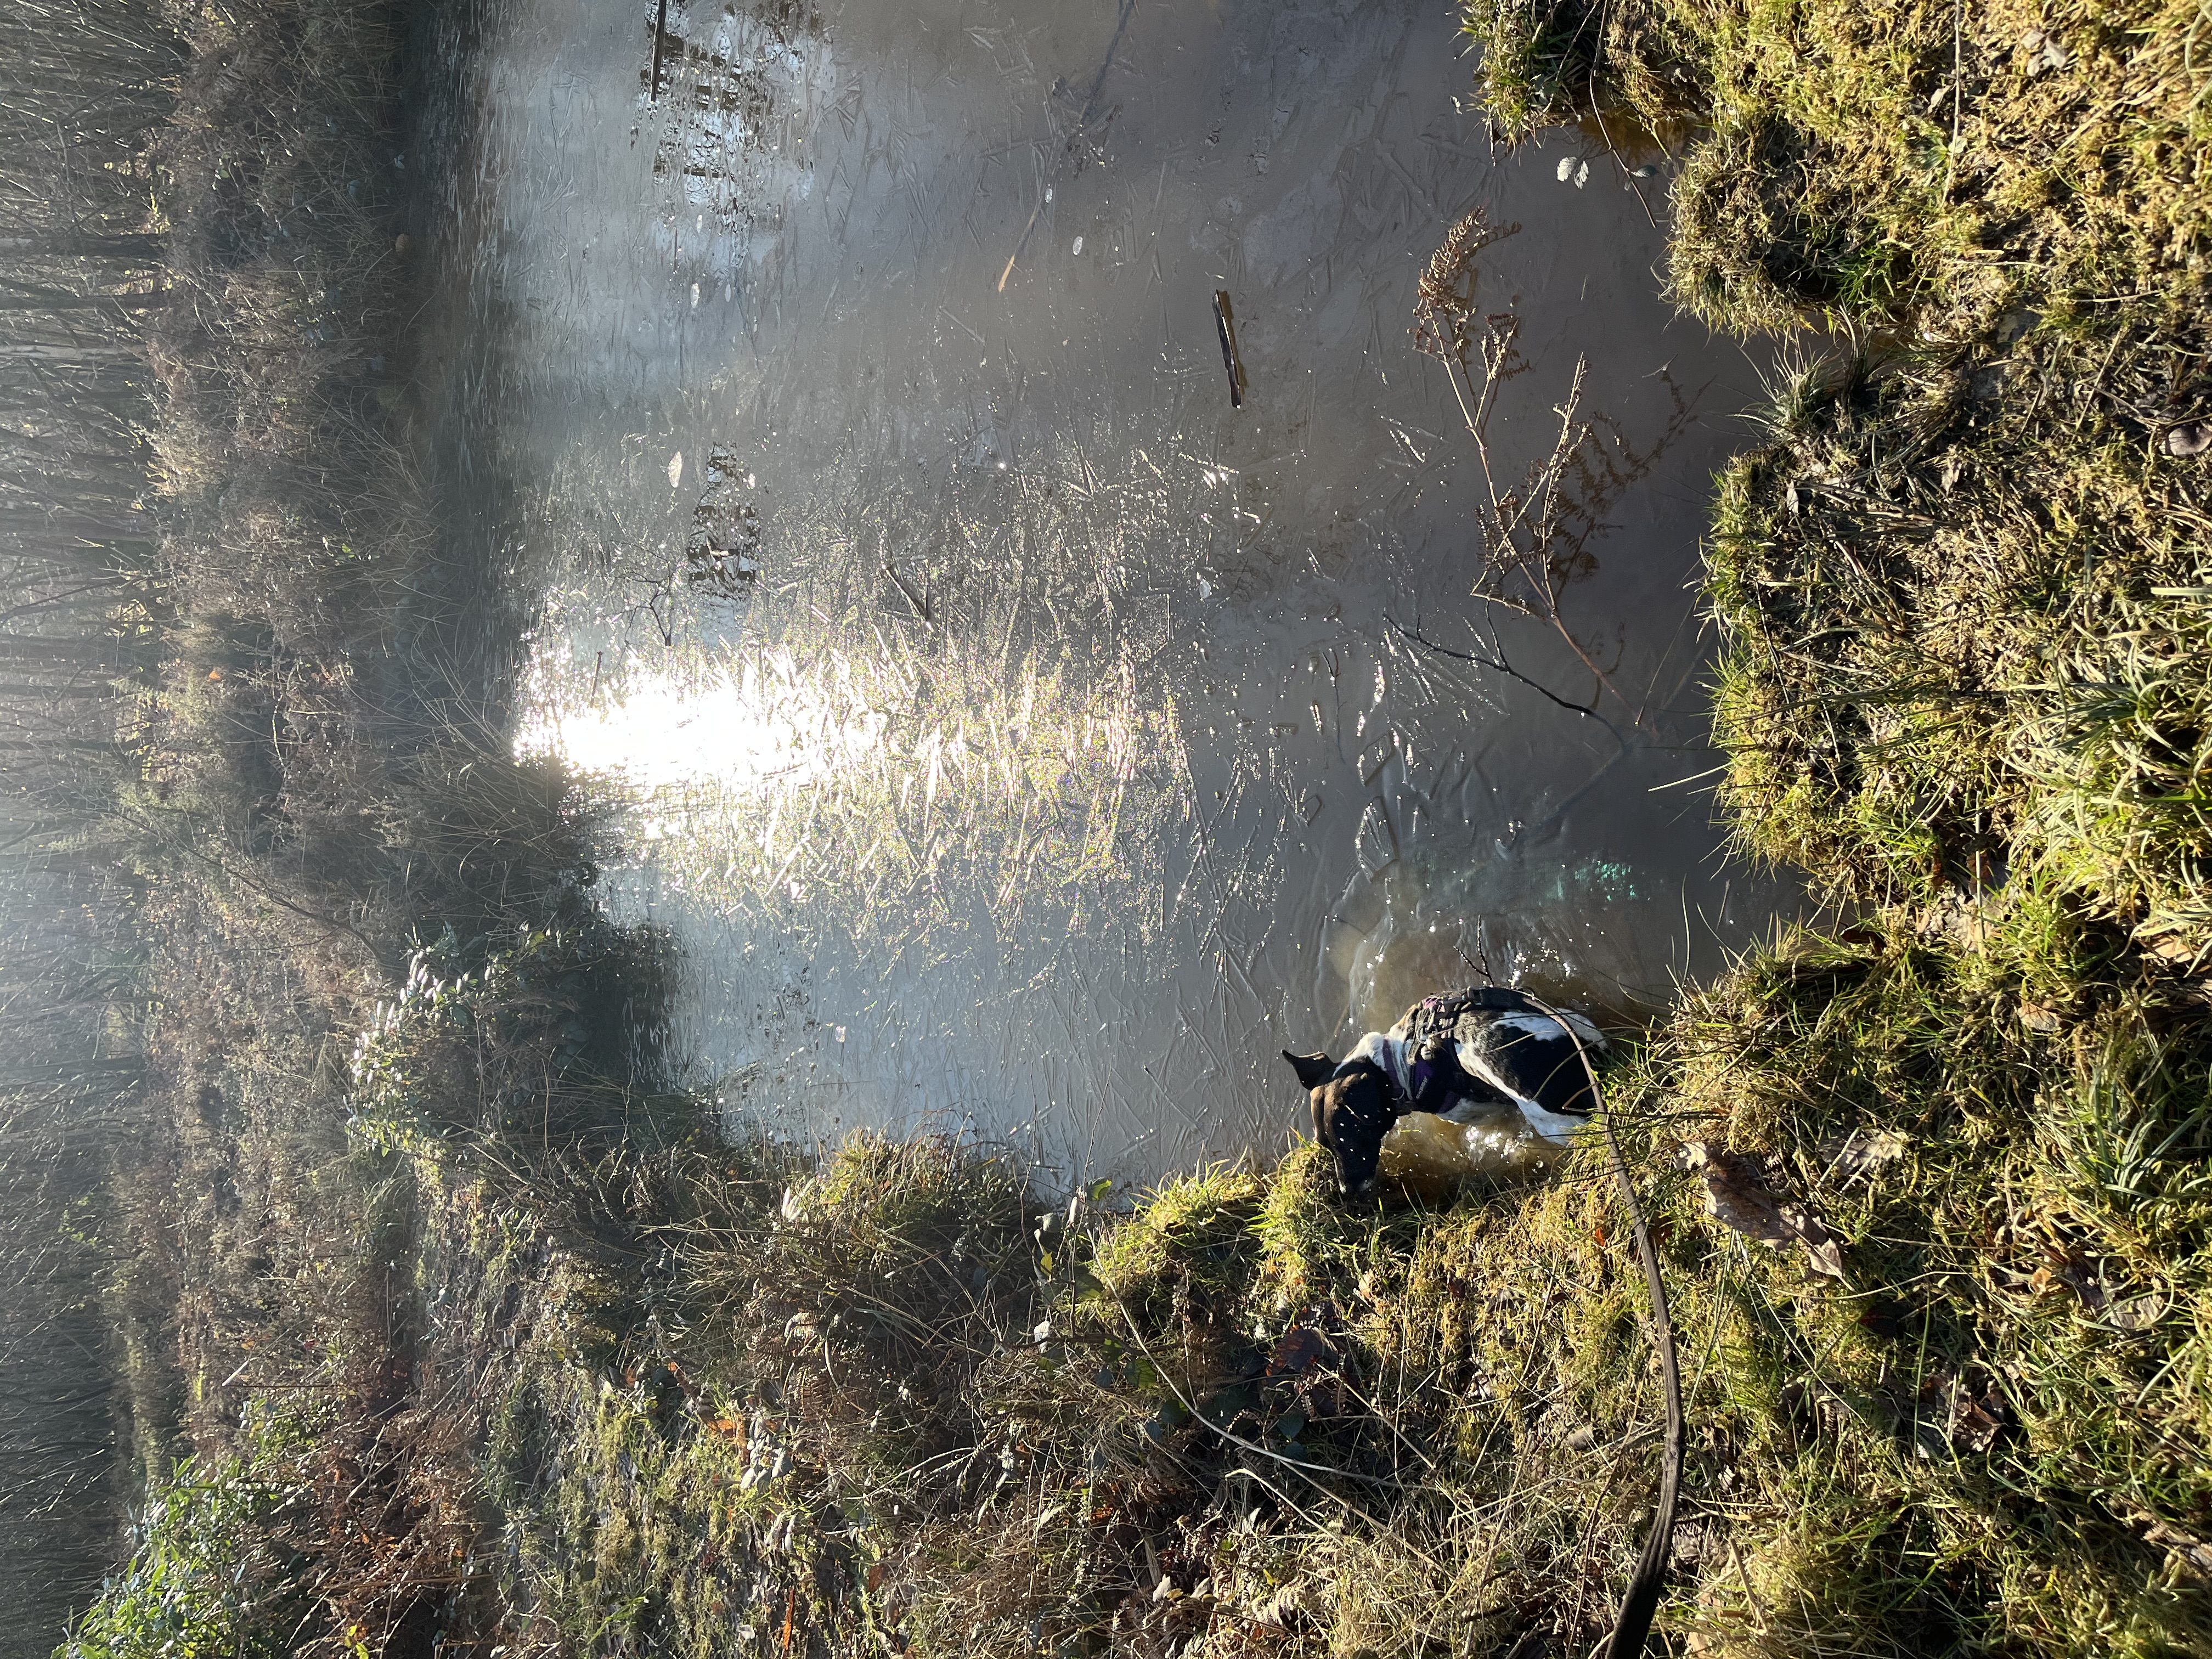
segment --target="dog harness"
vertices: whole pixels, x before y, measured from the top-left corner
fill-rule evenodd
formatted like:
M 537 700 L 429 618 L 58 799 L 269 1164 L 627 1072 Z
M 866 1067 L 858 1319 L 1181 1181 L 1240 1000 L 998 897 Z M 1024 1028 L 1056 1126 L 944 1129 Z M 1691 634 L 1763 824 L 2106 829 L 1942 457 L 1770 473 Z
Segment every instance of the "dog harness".
M 1589 1102 L 1571 1036 L 1520 993 L 1503 988 L 1474 988 L 1431 995 L 1414 1006 L 1390 1032 L 1370 1033 L 1337 1068 L 1336 1076 L 1363 1062 L 1373 1066 L 1387 1082 L 1395 1109 L 1461 1120 L 1469 1109 L 1516 1109 L 1546 1139 L 1559 1139 L 1587 1115 Z M 1603 1052 L 1604 1038 L 1578 1016 L 1564 1014 L 1592 1052 Z M 1470 1054 L 1490 1076 L 1471 1070 L 1463 1056 Z
M 1387 1080 L 1400 1109 L 1444 1115 L 1456 1107 L 1473 1104 L 1506 1108 L 1516 1104 L 1516 1099 L 1491 1083 L 1469 1073 L 1459 1060 L 1455 1033 L 1462 1019 L 1470 1014 L 1491 1011 L 1478 990 L 1436 994 L 1416 1005 L 1391 1031 L 1371 1033 L 1338 1066 L 1337 1076 L 1360 1061 L 1375 1065 Z M 1516 1009 L 1523 1006 L 1516 998 L 1512 1005 Z

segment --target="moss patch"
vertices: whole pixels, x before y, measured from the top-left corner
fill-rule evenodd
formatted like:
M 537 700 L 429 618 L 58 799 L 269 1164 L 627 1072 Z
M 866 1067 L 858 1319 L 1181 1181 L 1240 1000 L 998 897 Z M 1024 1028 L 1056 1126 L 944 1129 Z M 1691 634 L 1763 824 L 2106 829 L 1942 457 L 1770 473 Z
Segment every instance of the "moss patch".
M 2153 0 L 2118 7 L 2019 0 L 1868 8 L 1841 0 L 1634 0 L 1595 7 L 1576 0 L 1472 0 L 1464 27 L 1483 48 L 1482 85 L 1494 123 L 1516 139 L 1542 125 L 1588 119 L 1652 131 L 1698 131 L 1674 185 L 1668 279 L 1678 301 L 1715 325 L 1741 329 L 1784 326 L 1806 311 L 1876 325 L 1922 314 L 1989 315 L 2011 303 L 2060 307 L 2197 304 L 2212 225 L 2204 88 L 2212 82 L 2194 6 Z

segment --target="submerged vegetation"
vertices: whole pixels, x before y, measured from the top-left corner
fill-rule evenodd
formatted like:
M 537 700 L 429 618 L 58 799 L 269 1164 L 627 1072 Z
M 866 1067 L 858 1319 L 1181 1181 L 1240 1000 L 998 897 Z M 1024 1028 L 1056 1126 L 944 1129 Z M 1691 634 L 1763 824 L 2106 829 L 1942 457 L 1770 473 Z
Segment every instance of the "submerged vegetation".
M 112 124 L 106 219 L 48 237 L 52 303 L 112 325 L 81 368 L 110 447 L 19 541 L 50 607 L 16 635 L 18 746 L 74 758 L 15 776 L 38 916 L 19 961 L 56 1064 L 11 1080 L 9 1165 L 65 1172 L 8 1193 L 64 1250 L 24 1270 L 70 1337 L 106 1309 L 146 1487 L 125 1565 L 72 1626 L 71 1654 L 556 1655 L 1589 1654 L 1608 1628 L 1659 1487 L 1661 1410 L 1641 1283 L 1603 1165 L 1579 1148 L 1543 1182 L 1340 1205 L 1318 1148 L 1127 1192 L 1046 1194 L 1002 1152 L 939 1138 L 805 1148 L 747 1136 L 658 1072 L 661 945 L 598 914 L 592 813 L 558 768 L 507 757 L 493 665 L 465 662 L 436 626 L 473 579 L 445 558 L 410 425 L 392 106 L 399 16 L 381 5 L 266 0 L 109 17 L 181 77 Z M 1745 334 L 1815 323 L 1838 349 L 1779 374 L 1765 430 L 1721 477 L 1710 551 L 1724 807 L 1749 849 L 1807 872 L 1837 915 L 1755 952 L 1637 1042 L 1607 1084 L 1672 1286 L 1691 1433 L 1660 1639 L 1674 1654 L 2205 1654 L 2212 1617 L 2212 896 L 2206 893 L 2207 645 L 2204 89 L 2193 9 L 1932 7 L 1477 0 L 1486 100 L 1508 137 L 1569 119 L 1680 142 L 1669 282 L 1686 307 Z M 29 416 L 9 428 L 11 507 L 58 485 Z

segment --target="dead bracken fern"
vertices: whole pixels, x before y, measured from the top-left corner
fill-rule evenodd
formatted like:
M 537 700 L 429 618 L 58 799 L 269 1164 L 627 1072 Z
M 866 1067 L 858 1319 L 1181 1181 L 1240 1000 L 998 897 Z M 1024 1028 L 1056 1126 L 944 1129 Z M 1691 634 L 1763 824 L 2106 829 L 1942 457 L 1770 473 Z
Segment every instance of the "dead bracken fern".
M 1520 224 L 1496 227 L 1479 208 L 1461 219 L 1431 260 L 1418 284 L 1413 338 L 1416 349 L 1465 370 L 1469 356 L 1482 349 L 1487 331 L 1483 328 L 1477 308 L 1478 256 L 1492 246 L 1519 233 Z M 1462 395 L 1463 413 L 1472 424 L 1476 417 L 1466 406 L 1462 379 L 1454 380 L 1455 391 Z
M 1503 386 L 1531 368 L 1517 348 L 1518 318 L 1510 311 L 1484 313 L 1478 296 L 1480 253 L 1519 232 L 1519 224 L 1497 228 L 1479 209 L 1459 222 L 1431 262 L 1419 284 L 1412 337 L 1417 349 L 1443 363 L 1476 453 L 1484 492 L 1475 514 L 1480 550 L 1470 591 L 1488 614 L 1501 609 L 1547 624 L 1590 674 L 1600 691 L 1588 704 L 1570 702 L 1511 666 L 1494 624 L 1477 651 L 1455 651 L 1427 639 L 1416 639 L 1425 647 L 1482 664 L 1530 685 L 1562 707 L 1595 715 L 1600 699 L 1609 697 L 1632 723 L 1643 724 L 1645 711 L 1619 690 L 1602 665 L 1577 636 L 1564 614 L 1567 589 L 1597 568 L 1593 544 L 1607 527 L 1606 515 L 1628 486 L 1648 473 L 1662 452 L 1688 423 L 1689 405 L 1670 380 L 1674 411 L 1658 435 L 1641 452 L 1631 447 L 1617 423 L 1583 407 L 1588 362 L 1578 356 L 1563 399 L 1553 410 L 1558 423 L 1551 445 L 1516 477 L 1510 477 L 1493 449 L 1490 427 Z

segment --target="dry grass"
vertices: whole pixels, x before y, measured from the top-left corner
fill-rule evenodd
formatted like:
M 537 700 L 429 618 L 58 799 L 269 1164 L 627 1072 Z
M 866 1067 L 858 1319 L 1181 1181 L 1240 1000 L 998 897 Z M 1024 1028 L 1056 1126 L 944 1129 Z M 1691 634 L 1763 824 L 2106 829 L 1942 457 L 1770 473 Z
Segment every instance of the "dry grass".
M 1168 1184 L 1121 1219 L 1084 1203 L 1040 1211 L 1000 1158 L 938 1141 L 899 1146 L 860 1137 L 817 1164 L 770 1149 L 693 1163 L 655 1239 L 668 1242 L 665 1297 L 610 1351 L 546 1340 L 524 1362 L 494 1438 L 494 1485 L 524 1540 L 510 1597 L 541 1611 L 540 1642 L 599 1641 L 609 1651 L 1091 1651 L 1231 1653 L 1405 1648 L 1416 1607 L 1427 1650 L 1474 1653 L 1534 1624 L 1585 1640 L 1603 1628 L 1634 1553 L 1633 1504 L 1649 1486 L 1632 1468 L 1589 1522 L 1526 1523 L 1520 1500 L 1570 1480 L 1558 1421 L 1521 1428 L 1522 1407 L 1469 1413 L 1469 1376 L 1434 1312 L 1503 1322 L 1510 1297 L 1467 1302 L 1462 1255 L 1479 1238 L 1504 1247 L 1517 1195 L 1502 1194 L 1438 1227 L 1419 1208 L 1345 1216 L 1327 1202 L 1325 1157 L 1297 1155 L 1271 1176 L 1218 1172 Z M 1548 1289 L 1509 1322 L 1525 1332 L 1561 1304 Z M 1564 1199 L 1580 1231 L 1605 1206 L 1575 1189 Z M 1622 1375 L 1641 1377 L 1641 1363 L 1613 1342 Z M 1603 1297 L 1588 1317 L 1619 1322 Z
M 538 1613 L 533 1641 L 630 1652 L 1494 1653 L 1534 1636 L 1579 1652 L 1602 1633 L 1632 1566 L 1656 1486 L 1661 1413 L 1638 1274 L 1602 1166 L 1578 1153 L 1556 1181 L 1465 1194 L 1448 1206 L 1339 1207 L 1315 1147 L 1267 1174 L 1219 1170 L 1169 1182 L 1123 1213 L 1027 1206 L 1007 1166 L 982 1151 L 860 1139 L 817 1164 L 770 1147 L 696 1156 L 630 1210 L 650 1291 L 623 1329 L 574 1309 L 608 1309 L 622 1270 L 557 1261 L 493 1439 L 494 1488 L 522 1541 L 507 1595 Z M 2175 988 L 2109 994 L 2057 1041 L 2022 1021 L 2054 984 L 2086 982 L 2081 960 L 2053 960 L 2048 916 L 2025 909 L 1994 921 L 1981 947 L 1870 930 L 1844 940 L 1794 936 L 1688 1007 L 1635 1066 L 1666 1115 L 1622 1119 L 1663 1243 L 1692 1425 L 1684 1513 L 1662 1632 L 1703 1653 L 2192 1653 L 2211 1604 L 2200 1308 L 2212 1263 L 2203 1195 L 2208 1051 Z M 1673 1155 L 1684 1139 L 1725 1139 L 1842 1241 L 1843 1279 L 1809 1275 L 1802 1254 L 1747 1243 L 1710 1216 Z
M 1103 1191 L 1047 1207 L 990 1149 L 860 1137 L 827 1153 L 707 1138 L 672 1104 L 614 1139 L 487 1119 L 456 1137 L 457 1108 L 389 1109 L 450 1087 L 470 987 L 416 997 L 364 1052 L 409 1215 L 416 1424 L 451 1456 L 482 1435 L 483 1479 L 509 1545 L 466 1544 L 453 1589 L 475 1601 L 481 1638 L 538 1653 L 1495 1653 L 1528 1638 L 1582 1653 L 1603 1632 L 1635 1561 L 1656 1483 L 1661 1413 L 1638 1277 L 1610 1181 L 1587 1149 L 1549 1181 L 1464 1192 L 1447 1206 L 1337 1204 L 1323 1152 L 1308 1146 L 1266 1174 L 1221 1169 L 1169 1182 L 1127 1207 Z M 2186 981 L 2112 986 L 2098 965 L 2110 936 L 2019 893 L 1948 936 L 1896 922 L 1837 939 L 1791 936 L 1690 1004 L 1631 1065 L 1620 1121 L 1653 1214 L 1674 1301 L 1692 1432 L 1665 1637 L 1714 1654 L 2193 1652 L 2212 1605 L 2202 1307 L 2212 1285 L 2208 1048 Z M 1724 1140 L 1840 1242 L 1842 1278 L 1812 1276 L 1797 1250 L 1753 1246 L 1711 1218 L 1674 1154 L 1685 1139 Z
M 146 957 L 147 1131 L 127 1163 L 129 1266 L 118 1293 L 149 1484 L 191 1529 L 199 1472 L 260 1468 L 259 1425 L 278 1425 L 288 1449 L 252 1481 L 285 1488 L 262 1559 L 282 1570 L 234 1607 L 276 1651 L 412 1655 L 500 1625 L 501 1609 L 482 1602 L 473 1455 L 509 1285 L 438 1171 L 465 1154 L 491 1171 L 497 1192 L 560 1191 L 564 1219 L 589 1234 L 609 1219 L 580 1176 L 614 1140 L 653 1138 L 688 1108 L 648 1091 L 658 1031 L 659 942 L 608 928 L 592 905 L 594 823 L 569 777 L 550 762 L 516 762 L 482 715 L 486 687 L 424 683 L 398 640 L 434 635 L 458 574 L 442 565 L 412 447 L 403 322 L 413 307 L 397 212 L 402 181 L 393 107 L 404 9 L 367 0 L 274 0 L 204 6 L 174 9 L 191 58 L 155 159 L 170 303 L 149 322 L 167 615 L 158 683 L 125 713 L 138 776 L 119 791 L 107 832 L 132 864 Z M 388 1076 L 352 1077 L 348 1051 L 368 1027 Z M 152 1651 L 187 1634 L 155 1625 L 108 1633 Z

